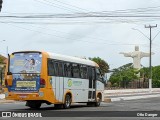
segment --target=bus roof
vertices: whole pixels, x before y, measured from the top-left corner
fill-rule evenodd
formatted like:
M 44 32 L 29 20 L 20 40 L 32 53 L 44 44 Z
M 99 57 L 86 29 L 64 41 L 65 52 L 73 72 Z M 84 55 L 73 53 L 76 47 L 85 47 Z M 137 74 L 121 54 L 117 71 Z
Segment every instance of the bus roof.
M 90 60 L 77 57 L 70 56 L 58 54 L 56 53 L 47 52 L 43 51 L 17 51 L 19 52 L 14 52 L 11 54 L 22 53 L 35 53 L 33 52 L 42 53 L 43 52 L 48 54 L 50 56 L 48 57 L 56 60 L 66 61 L 76 63 L 85 64 L 86 65 L 99 67 L 99 65 L 93 61 Z
M 55 53 L 47 52 L 50 58 L 58 60 L 66 61 L 76 63 L 85 64 L 86 65 L 99 67 L 98 64 L 90 60 L 85 59 L 81 58 L 75 57 L 64 55 L 59 54 Z

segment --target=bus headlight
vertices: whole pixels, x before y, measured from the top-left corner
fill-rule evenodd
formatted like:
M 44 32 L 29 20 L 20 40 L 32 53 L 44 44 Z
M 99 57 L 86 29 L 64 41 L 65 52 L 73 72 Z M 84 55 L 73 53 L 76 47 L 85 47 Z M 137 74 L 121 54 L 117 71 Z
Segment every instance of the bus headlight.
M 44 93 L 43 92 L 39 92 L 39 96 L 42 97 L 44 96 Z

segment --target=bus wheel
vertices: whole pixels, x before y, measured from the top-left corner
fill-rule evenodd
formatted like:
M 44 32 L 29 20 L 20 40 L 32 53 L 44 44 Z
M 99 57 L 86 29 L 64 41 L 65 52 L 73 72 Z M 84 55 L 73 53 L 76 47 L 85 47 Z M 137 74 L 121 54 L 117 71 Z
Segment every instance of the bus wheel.
M 102 99 L 100 93 L 97 97 L 97 101 L 95 102 L 95 106 L 98 107 L 100 106 Z
M 28 101 L 26 102 L 26 106 L 27 106 L 33 109 L 39 109 L 41 106 L 41 102 L 39 101 Z
M 63 105 L 65 109 L 66 109 L 70 108 L 71 104 L 71 97 L 68 93 L 65 98 L 65 101 Z

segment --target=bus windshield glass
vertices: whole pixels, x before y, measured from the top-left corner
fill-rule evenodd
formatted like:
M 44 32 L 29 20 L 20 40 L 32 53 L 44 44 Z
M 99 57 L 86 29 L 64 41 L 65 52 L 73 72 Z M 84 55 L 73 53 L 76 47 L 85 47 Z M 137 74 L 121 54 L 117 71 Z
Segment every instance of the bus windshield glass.
M 11 73 L 40 73 L 41 71 L 42 54 L 38 53 L 14 53 L 16 54 L 12 54 L 10 57 L 10 66 L 9 68 Z

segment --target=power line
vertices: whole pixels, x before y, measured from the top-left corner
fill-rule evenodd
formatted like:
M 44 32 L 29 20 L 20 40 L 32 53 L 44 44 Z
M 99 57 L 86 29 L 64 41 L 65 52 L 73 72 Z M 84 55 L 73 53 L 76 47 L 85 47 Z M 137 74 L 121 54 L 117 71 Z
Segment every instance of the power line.
M 53 0 L 60 3 L 61 3 L 65 5 L 69 6 L 71 7 L 67 7 L 62 5 L 58 5 L 54 2 L 53 2 L 46 0 L 42 0 L 46 2 L 43 2 L 39 0 L 33 0 L 39 2 L 40 2 L 40 3 L 54 7 L 59 7 L 57 8 L 65 10 L 69 11 L 68 10 L 72 12 L 74 11 L 78 11 L 80 13 L 72 14 L 51 14 L 53 15 L 49 14 L 50 15 L 45 14 L 44 16 L 40 15 L 35 15 L 34 13 L 34 16 L 30 15 L 26 16 L 1 16 L 4 17 L 8 17 L 25 18 L 46 18 L 50 17 L 49 18 L 53 17 L 66 18 L 64 17 L 69 18 L 87 17 L 160 17 L 158 13 L 156 12 L 160 10 L 160 6 L 154 7 L 143 8 L 131 9 L 118 10 L 112 11 L 105 11 L 95 12 L 91 12 L 89 11 L 76 6 L 71 5 L 57 0 Z M 82 10 L 84 11 L 88 11 L 86 12 L 82 12 Z M 77 10 L 78 8 L 80 10 Z M 73 8 L 74 6 L 74 10 Z M 75 9 L 76 7 L 77 9 Z M 159 9 L 157 9 L 158 7 Z M 157 15 L 154 15 L 155 14 Z
M 54 19 L 56 20 L 54 21 L 52 20 L 48 18 L 49 19 L 43 19 L 43 20 L 39 18 L 35 18 L 37 19 L 28 19 L 27 21 L 23 19 L 22 20 L 18 19 L 14 19 L 14 21 L 12 20 L 13 21 L 9 20 L 9 21 L 6 19 L 3 20 L 3 23 L 7 23 L 22 24 L 58 24 L 56 25 L 61 24 L 72 24 L 77 23 L 75 24 L 79 23 L 81 24 L 88 23 L 86 24 L 91 24 L 95 23 L 93 24 L 99 23 L 97 24 L 112 23 L 130 23 L 134 24 L 140 22 L 142 22 L 155 21 L 160 19 L 149 18 L 151 19 L 146 19 L 142 18 L 136 19 L 137 18 L 133 19 L 127 18 L 123 19 L 119 18 L 115 18 L 101 19 L 86 19 L 80 20 L 82 19 L 78 20 L 80 19 L 69 19 L 69 22 L 68 20 L 64 20 L 62 21 Z
M 141 8 L 131 9 L 124 9 L 120 10 L 106 11 L 101 11 L 104 13 L 109 13 L 107 12 L 112 13 L 118 13 L 123 12 L 121 13 L 126 12 L 141 12 L 150 11 L 148 12 L 153 11 L 155 11 L 155 9 L 160 8 L 160 6 L 156 6 L 154 7 Z
M 42 4 L 43 4 L 54 7 L 61 9 L 66 10 L 70 12 L 76 11 L 69 8 L 52 3 L 51 5 L 51 2 L 48 2 L 46 0 L 42 0 L 47 2 L 43 2 L 42 2 L 38 0 L 33 0 Z
M 160 18 L 160 15 L 80 15 L 76 14 L 78 15 L 74 14 L 58 15 L 54 14 L 56 15 L 39 15 L 35 16 L 37 15 L 31 16 L 33 15 L 25 16 L 11 16 L 13 15 L 7 16 L 0 16 L 0 18 L 90 18 L 88 17 L 93 18 Z
M 88 10 L 84 9 L 81 8 L 76 6 L 65 3 L 57 0 L 50 1 L 46 0 L 41 0 L 44 1 L 45 1 L 45 3 L 38 0 L 33 0 L 39 2 L 43 4 L 44 4 L 51 6 L 56 7 L 60 9 L 63 9 L 68 11 L 69 10 L 71 12 L 76 12 L 74 11 L 81 13 L 79 12 L 85 11 L 90 12 Z M 52 1 L 55 1 L 59 3 L 61 3 L 61 5 L 57 4 L 54 2 Z M 47 3 L 48 3 L 50 4 L 45 4 Z M 63 5 L 62 6 L 62 4 L 63 4 Z M 69 6 L 69 7 L 68 8 L 68 6 Z M 72 8 L 71 9 L 71 7 L 72 7 Z M 75 10 L 75 8 L 76 8 L 76 9 Z
M 39 31 L 33 30 L 34 29 L 29 29 L 27 28 L 14 25 L 12 25 L 12 26 L 23 29 L 29 31 L 31 31 L 43 34 L 56 37 L 70 40 L 78 42 L 82 42 L 93 43 L 91 44 L 95 43 L 93 44 L 99 44 L 112 45 L 138 45 L 136 44 L 115 44 L 114 42 L 114 44 L 103 42 L 97 42 L 89 41 L 81 40 L 77 40 L 72 38 L 68 38 L 56 35 L 52 34 Z M 145 44 L 137 44 L 140 45 L 147 45 Z M 3 23 L 2 21 L 1 23 Z M 9 25 L 11 25 L 10 23 Z M 98 39 L 97 38 L 97 40 L 98 40 Z
M 40 28 L 44 30 L 45 28 L 45 30 L 49 30 L 61 33 L 74 36 L 81 37 L 81 36 L 76 34 L 72 34 L 60 31 L 51 29 L 44 27 L 37 27 L 35 28 Z M 103 42 L 107 40 L 105 38 L 105 40 L 101 38 L 99 38 L 95 37 L 97 38 L 88 36 L 86 37 L 89 38 L 96 40 L 101 41 Z M 106 41 L 115 42 L 117 44 L 118 44 L 117 41 L 112 41 L 114 40 L 110 41 L 112 40 L 108 40 Z M 31 27 L 36 27 L 32 25 Z M 123 44 L 125 44 L 124 42 Z
M 61 1 L 56 0 L 52 0 L 60 3 L 61 3 L 68 6 L 76 8 L 83 11 L 87 11 L 88 13 L 88 10 L 82 8 L 69 4 L 66 3 Z
M 23 16 L 1 16 L 1 18 L 8 18 L 6 17 L 13 18 L 82 18 L 89 17 L 110 18 L 108 17 L 117 18 L 121 17 L 130 18 L 136 17 L 143 18 L 158 18 L 160 17 L 157 11 L 160 11 L 160 6 L 150 7 L 145 8 L 127 9 L 120 10 L 108 11 L 95 12 L 89 11 L 85 9 L 83 9 L 79 7 L 72 5 L 56 0 L 53 0 L 59 3 L 61 3 L 61 5 L 57 4 L 52 0 L 52 1 L 44 0 L 42 0 L 46 2 L 43 2 L 39 0 L 35 0 L 33 1 L 39 2 L 43 4 L 48 5 L 54 7 L 72 12 L 74 11 L 78 11 L 80 13 L 72 14 L 52 14 L 46 15 L 48 14 L 42 15 L 35 15 L 35 13 L 33 17 L 33 15 Z M 82 11 L 88 11 L 86 12 L 80 12 Z M 70 7 L 66 7 L 66 5 L 68 6 Z M 125 21 L 126 23 L 129 21 Z M 155 14 L 157 15 L 154 15 Z
M 101 11 L 102 14 L 103 13 L 112 13 L 110 14 L 117 13 L 122 13 L 120 12 L 125 13 L 134 13 L 135 12 L 136 13 L 141 12 L 139 13 L 143 12 L 142 13 L 149 11 L 147 12 L 152 12 L 157 13 L 155 12 L 160 11 L 160 6 L 157 6 L 153 7 L 142 8 L 128 9 L 117 10 L 107 11 Z M 68 4 L 61 1 L 59 1 L 59 3 L 61 3 L 67 5 L 71 7 L 78 8 L 80 10 L 86 11 L 92 13 L 96 13 L 98 12 L 95 12 L 84 9 L 79 7 Z M 49 5 L 50 6 L 54 7 L 56 6 L 52 6 L 51 4 L 46 4 L 46 1 L 45 3 L 38 0 L 33 0 L 39 2 L 43 4 Z M 22 14 L 20 13 L 10 13 L 13 14 Z M 60 9 L 63 9 L 65 7 L 60 7 Z M 55 3 L 49 1 L 50 3 L 55 4 Z M 58 1 L 59 0 L 53 0 L 56 1 L 58 2 Z M 24 14 L 28 14 L 26 13 L 21 13 Z M 45 1 L 47 0 L 43 0 Z M 71 9 L 70 7 L 69 9 Z M 98 14 L 99 13 L 100 13 L 99 11 Z
M 159 31 L 152 40 L 153 41 L 160 33 L 160 31 Z

